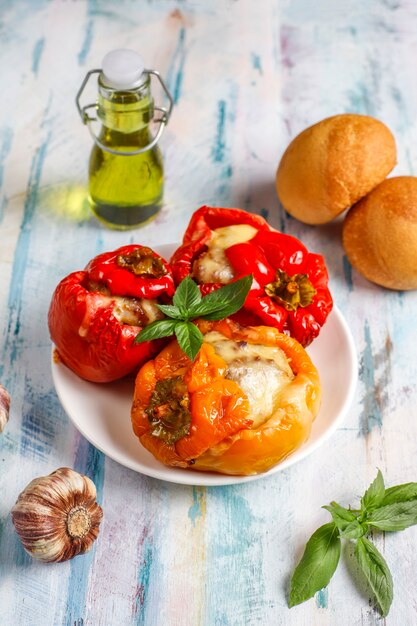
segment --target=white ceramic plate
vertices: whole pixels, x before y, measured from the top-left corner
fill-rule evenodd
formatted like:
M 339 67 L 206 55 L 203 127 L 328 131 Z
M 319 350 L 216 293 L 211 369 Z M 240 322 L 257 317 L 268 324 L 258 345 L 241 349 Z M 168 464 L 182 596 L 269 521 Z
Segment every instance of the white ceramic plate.
M 111 458 L 130 469 L 155 478 L 177 483 L 209 486 L 233 484 L 251 481 L 287 468 L 309 455 L 325 441 L 342 422 L 352 401 L 357 379 L 357 358 L 351 333 L 340 311 L 334 307 L 319 336 L 307 350 L 319 372 L 322 386 L 322 406 L 313 426 L 309 440 L 289 457 L 266 473 L 254 476 L 238 477 L 167 467 L 158 462 L 139 442 L 132 430 L 130 419 L 130 410 L 133 392 L 133 380 L 125 380 L 107 384 L 92 383 L 82 380 L 63 364 L 52 359 L 52 375 L 58 397 L 64 409 L 76 427 L 88 441 Z M 158 246 L 157 251 L 165 258 L 169 259 L 177 244 Z

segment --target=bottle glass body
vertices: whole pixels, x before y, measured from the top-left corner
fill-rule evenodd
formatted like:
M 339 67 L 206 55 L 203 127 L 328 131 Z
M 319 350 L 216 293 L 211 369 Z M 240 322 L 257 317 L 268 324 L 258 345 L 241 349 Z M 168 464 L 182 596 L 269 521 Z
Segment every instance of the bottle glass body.
M 149 125 L 153 117 L 153 100 L 150 93 L 150 81 L 149 77 L 138 87 L 124 92 L 108 88 L 99 81 L 98 116 L 102 123 L 99 140 L 104 147 L 114 151 L 110 152 L 95 143 L 91 153 L 89 165 L 89 196 L 91 208 L 96 216 L 108 226 L 119 229 L 129 229 L 142 224 L 155 217 L 162 205 L 163 189 L 163 166 L 162 155 L 157 145 L 142 153 L 134 155 L 120 155 L 117 151 L 132 152 L 148 145 L 151 140 Z

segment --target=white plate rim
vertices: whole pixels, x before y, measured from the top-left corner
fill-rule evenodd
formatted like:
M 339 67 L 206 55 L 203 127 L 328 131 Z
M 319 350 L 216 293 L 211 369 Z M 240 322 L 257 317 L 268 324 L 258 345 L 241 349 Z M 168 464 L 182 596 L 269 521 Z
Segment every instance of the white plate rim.
M 334 305 L 327 322 L 332 318 L 334 324 L 338 325 L 346 344 L 345 358 L 349 371 L 343 403 L 337 415 L 323 432 L 312 441 L 311 437 L 299 448 L 280 463 L 263 473 L 249 476 L 237 476 L 167 467 L 162 464 L 160 468 L 150 468 L 137 461 L 131 461 L 102 445 L 85 426 L 82 420 L 77 420 L 65 397 L 62 386 L 66 376 L 81 384 L 87 382 L 80 379 L 61 362 L 54 358 L 55 347 L 52 345 L 51 367 L 54 386 L 59 400 L 65 412 L 78 431 L 93 445 L 111 459 L 126 467 L 143 475 L 173 483 L 194 486 L 219 486 L 245 483 L 267 477 L 284 470 L 301 461 L 314 452 L 326 441 L 330 438 L 344 420 L 353 400 L 358 377 L 358 369 L 357 356 L 353 338 L 347 323 L 338 307 Z M 153 248 L 164 256 L 168 258 L 178 244 L 162 244 Z M 327 332 L 325 323 L 321 333 Z M 65 368 L 64 379 L 61 368 Z M 320 419 L 320 411 L 315 422 Z M 143 453 L 150 454 L 143 448 Z M 97 383 L 98 388 L 102 385 Z

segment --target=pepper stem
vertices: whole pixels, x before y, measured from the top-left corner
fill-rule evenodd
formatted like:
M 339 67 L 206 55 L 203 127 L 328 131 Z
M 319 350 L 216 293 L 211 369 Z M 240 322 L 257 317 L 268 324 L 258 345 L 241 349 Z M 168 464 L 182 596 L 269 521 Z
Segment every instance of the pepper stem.
M 191 414 L 189 408 L 190 402 L 186 385 L 182 376 L 172 377 L 157 382 L 154 390 L 151 396 L 149 404 L 145 411 L 148 417 L 150 425 L 150 430 L 153 436 L 163 440 L 166 444 L 171 445 L 189 433 L 191 421 Z
M 79 506 L 72 509 L 68 514 L 66 522 L 67 529 L 68 535 L 72 538 L 79 538 L 81 539 L 87 535 L 91 527 L 91 518 L 86 508 L 82 506 Z
M 296 311 L 299 306 L 306 307 L 311 304 L 317 292 L 309 279 L 307 274 L 297 274 L 290 276 L 285 272 L 277 268 L 276 275 L 276 280 L 266 285 L 265 290 L 266 294 L 275 300 L 279 304 L 289 311 Z
M 118 255 L 116 259 L 116 264 L 120 267 L 128 270 L 137 276 L 141 276 L 157 278 L 164 276 L 167 272 L 161 259 L 149 248 L 143 245 L 142 247 L 135 250 L 124 255 Z

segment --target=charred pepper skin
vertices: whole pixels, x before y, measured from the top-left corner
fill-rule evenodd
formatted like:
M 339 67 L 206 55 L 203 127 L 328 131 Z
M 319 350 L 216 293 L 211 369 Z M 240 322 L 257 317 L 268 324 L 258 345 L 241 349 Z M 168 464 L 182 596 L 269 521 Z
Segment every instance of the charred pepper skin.
M 63 362 L 80 377 L 90 381 L 102 383 L 114 381 L 136 371 L 144 363 L 158 352 L 165 343 L 160 340 L 138 344 L 133 343 L 142 326 L 122 323 L 113 315 L 112 296 L 133 297 L 168 302 L 174 292 L 174 283 L 171 271 L 167 263 L 153 251 L 149 251 L 163 268 L 164 274 L 156 278 L 137 275 L 117 265 L 117 256 L 133 254 L 144 246 L 135 245 L 122 247 L 112 252 L 102 254 L 90 261 L 85 270 L 71 273 L 58 284 L 52 297 L 48 315 L 48 324 L 51 337 Z M 106 295 L 96 287 L 90 287 L 99 284 L 104 287 Z
M 247 242 L 232 245 L 225 250 L 225 254 L 234 272 L 234 280 L 251 273 L 254 277 L 252 287 L 241 310 L 231 318 L 243 325 L 270 325 L 282 332 L 288 333 L 306 347 L 317 337 L 333 306 L 332 297 L 328 287 L 328 274 L 324 259 L 321 255 L 310 253 L 304 245 L 295 237 L 281 233 L 271 228 L 263 218 L 238 209 L 228 209 L 203 206 L 193 215 L 184 236 L 183 243 L 172 256 L 171 263 L 174 278 L 177 283 L 193 272 L 193 264 L 207 251 L 207 243 L 210 239 L 214 230 L 226 226 L 248 224 L 257 229 L 256 235 Z M 199 285 L 203 295 L 221 287 L 220 283 L 203 283 Z

